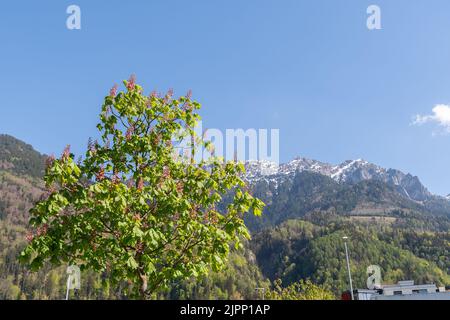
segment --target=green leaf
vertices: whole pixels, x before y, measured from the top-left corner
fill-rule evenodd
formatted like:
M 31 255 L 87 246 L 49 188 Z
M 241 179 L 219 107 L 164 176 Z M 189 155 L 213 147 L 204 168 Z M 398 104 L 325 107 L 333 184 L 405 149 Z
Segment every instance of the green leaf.
M 133 234 L 135 237 L 139 237 L 139 238 L 143 236 L 144 234 L 144 233 L 138 226 L 134 226 L 133 229 Z
M 134 270 L 138 268 L 138 264 L 134 258 L 130 256 L 127 261 L 127 266 Z
M 255 207 L 253 210 L 253 212 L 255 216 L 261 216 L 262 212 L 263 211 L 259 208 Z

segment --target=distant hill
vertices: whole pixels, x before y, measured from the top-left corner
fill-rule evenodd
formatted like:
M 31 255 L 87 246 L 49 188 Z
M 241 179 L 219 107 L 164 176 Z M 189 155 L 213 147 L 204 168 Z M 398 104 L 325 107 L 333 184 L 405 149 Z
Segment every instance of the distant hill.
M 33 177 L 39 177 L 43 176 L 46 156 L 41 154 L 35 150 L 34 150 L 32 146 L 21 141 L 11 136 L 3 134 L 0 134 L 0 170 L 7 171 L 20 175 L 27 175 Z
M 44 167 L 46 156 L 39 153 L 31 146 L 11 136 L 2 134 L 0 137 L 0 217 L 11 222 L 23 225 L 28 221 L 28 211 L 31 207 L 34 201 L 36 201 L 43 192 L 41 179 L 44 173 Z

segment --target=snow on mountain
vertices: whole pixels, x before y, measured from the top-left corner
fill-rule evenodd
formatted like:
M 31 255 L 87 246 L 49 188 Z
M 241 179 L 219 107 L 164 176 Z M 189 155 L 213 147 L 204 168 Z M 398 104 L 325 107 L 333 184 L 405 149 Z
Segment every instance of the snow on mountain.
M 315 160 L 303 158 L 297 158 L 290 162 L 278 166 L 274 163 L 266 161 L 254 161 L 246 163 L 247 174 L 246 179 L 251 182 L 263 180 L 277 184 L 285 179 L 293 177 L 296 172 L 306 171 L 318 173 L 327 176 L 340 183 L 357 183 L 364 180 L 380 180 L 395 187 L 397 191 L 406 197 L 418 201 L 423 201 L 429 199 L 432 195 L 421 183 L 417 177 L 402 172 L 394 169 L 386 169 L 361 159 L 353 160 L 349 160 L 337 165 L 325 163 Z M 450 194 L 448 198 L 450 201 Z

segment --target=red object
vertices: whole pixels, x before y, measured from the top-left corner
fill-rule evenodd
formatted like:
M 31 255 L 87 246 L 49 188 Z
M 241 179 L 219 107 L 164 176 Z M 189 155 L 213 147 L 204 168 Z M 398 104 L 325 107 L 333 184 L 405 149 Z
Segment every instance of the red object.
M 343 292 L 341 296 L 341 300 L 346 300 L 350 301 L 351 299 L 351 295 L 350 291 L 346 291 L 344 292 Z

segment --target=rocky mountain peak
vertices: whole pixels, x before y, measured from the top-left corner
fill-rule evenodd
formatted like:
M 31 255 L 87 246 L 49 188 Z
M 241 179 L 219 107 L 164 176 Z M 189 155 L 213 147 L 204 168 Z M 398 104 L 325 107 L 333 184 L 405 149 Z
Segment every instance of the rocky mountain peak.
M 417 201 L 423 201 L 429 199 L 432 195 L 422 184 L 418 177 L 403 173 L 402 171 L 394 169 L 386 169 L 362 159 L 349 160 L 337 165 L 321 162 L 316 160 L 299 157 L 287 163 L 278 165 L 274 163 L 266 161 L 254 161 L 246 163 L 247 174 L 246 178 L 251 182 L 253 181 L 264 180 L 278 184 L 281 180 L 292 178 L 296 172 L 306 171 L 318 173 L 329 177 L 339 183 L 346 184 L 354 184 L 366 180 L 378 180 L 386 183 L 394 187 L 397 191 L 407 198 Z

